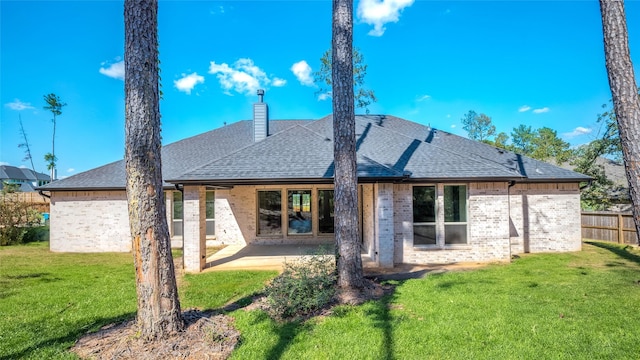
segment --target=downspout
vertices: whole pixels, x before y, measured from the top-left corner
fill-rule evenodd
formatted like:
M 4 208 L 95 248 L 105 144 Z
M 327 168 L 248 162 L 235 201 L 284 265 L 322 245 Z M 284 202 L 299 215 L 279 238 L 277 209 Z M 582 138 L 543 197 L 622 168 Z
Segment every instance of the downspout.
M 509 258 L 511 262 L 512 257 L 512 253 L 511 234 L 511 229 L 510 225 L 511 219 L 511 210 L 510 193 L 510 189 L 516 184 L 516 180 L 510 180 L 508 183 L 507 195 L 508 205 L 508 236 L 509 254 Z
M 184 229 L 184 187 L 180 184 L 176 184 L 174 185 L 176 189 L 176 190 L 180 191 L 182 196 L 181 196 L 183 204 L 183 218 L 181 223 L 182 229 L 182 244 L 181 248 L 182 252 L 182 269 L 184 272 L 185 266 L 184 243 L 185 238 Z M 172 221 L 173 219 L 173 212 L 172 214 Z M 172 201 L 172 206 L 173 204 L 173 199 Z
M 592 184 L 593 180 L 594 179 L 590 178 L 585 185 L 579 187 L 579 191 L 582 191 L 587 188 L 591 186 Z

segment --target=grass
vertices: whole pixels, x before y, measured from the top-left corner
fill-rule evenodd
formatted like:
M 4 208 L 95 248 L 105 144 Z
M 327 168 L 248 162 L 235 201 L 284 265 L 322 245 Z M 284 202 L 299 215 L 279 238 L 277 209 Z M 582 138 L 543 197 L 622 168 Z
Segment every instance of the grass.
M 497 359 L 635 359 L 640 358 L 640 313 L 637 309 L 640 296 L 640 252 L 633 248 L 595 242 L 584 245 L 581 253 L 527 255 L 507 265 L 494 265 L 473 271 L 430 274 L 426 278 L 396 282 L 396 291 L 387 297 L 358 306 L 340 306 L 331 315 L 303 322 L 277 323 L 260 310 L 249 311 L 237 310 L 230 313 L 242 335 L 242 341 L 233 354 L 233 359 Z M 74 358 L 67 350 L 79 336 L 102 325 L 135 316 L 135 294 L 131 254 L 57 254 L 48 252 L 45 243 L 0 248 L 0 324 L 0 359 L 29 358 Z M 231 301 L 247 305 L 252 294 L 276 273 L 236 271 L 186 275 L 181 279 L 180 295 L 183 308 L 217 309 Z
M 135 283 L 132 254 L 126 253 L 74 254 L 49 253 L 47 243 L 32 243 L 27 245 L 0 247 L 0 331 L 0 359 L 76 359 L 67 349 L 84 333 L 96 330 L 106 324 L 134 318 L 136 309 Z M 183 308 L 196 307 L 203 309 L 213 309 L 221 307 L 231 301 L 241 300 L 263 287 L 266 280 L 274 276 L 276 272 L 210 272 L 199 275 L 186 275 L 181 280 L 180 295 Z
M 429 275 L 424 279 L 397 282 L 396 292 L 379 301 L 372 301 L 358 307 L 341 307 L 331 316 L 302 323 L 277 324 L 261 312 L 235 312 L 236 324 L 243 336 L 243 342 L 234 353 L 233 359 L 503 359 L 636 359 L 640 357 L 639 333 L 640 313 L 637 309 L 640 296 L 640 254 L 632 249 L 605 244 L 586 244 L 581 253 L 532 255 L 523 257 L 507 265 L 495 265 L 472 271 Z

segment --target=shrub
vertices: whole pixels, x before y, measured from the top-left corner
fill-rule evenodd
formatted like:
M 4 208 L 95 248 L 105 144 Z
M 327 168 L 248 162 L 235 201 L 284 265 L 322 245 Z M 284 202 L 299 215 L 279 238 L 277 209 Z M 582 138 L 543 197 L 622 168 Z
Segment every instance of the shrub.
M 23 243 L 49 241 L 49 226 L 35 226 L 24 229 L 26 230 L 22 240 Z
M 42 219 L 42 215 L 28 203 L 20 201 L 19 199 L 11 194 L 2 193 L 0 196 L 0 246 L 24 243 L 24 236 L 29 232 L 30 227 L 40 223 Z
M 336 290 L 336 282 L 335 263 L 333 257 L 318 254 L 305 256 L 293 262 L 285 262 L 283 273 L 274 279 L 265 289 L 269 305 L 270 312 L 276 317 L 285 318 L 307 315 L 322 308 L 331 302 Z

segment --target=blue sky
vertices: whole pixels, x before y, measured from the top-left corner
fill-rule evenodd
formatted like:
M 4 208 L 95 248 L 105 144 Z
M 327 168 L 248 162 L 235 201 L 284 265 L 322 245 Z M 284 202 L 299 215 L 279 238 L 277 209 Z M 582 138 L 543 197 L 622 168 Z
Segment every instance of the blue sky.
M 598 1 L 467 1 L 355 0 L 354 44 L 360 48 L 368 65 L 367 86 L 375 90 L 380 101 L 370 107 L 371 113 L 390 114 L 465 136 L 460 120 L 469 109 L 489 115 L 499 131 L 509 132 L 520 124 L 551 127 L 574 146 L 591 140 L 597 132 L 596 117 L 610 97 L 605 65 Z M 294 1 L 159 1 L 159 37 L 163 99 L 161 103 L 163 143 L 169 143 L 253 116 L 251 104 L 256 101 L 255 88 L 265 88 L 271 119 L 315 119 L 331 113 L 331 99 L 320 100 L 307 74 L 319 68 L 321 54 L 331 46 L 331 1 Z M 57 122 L 56 149 L 59 177 L 69 176 L 122 158 L 124 151 L 124 90 L 122 60 L 124 53 L 123 1 L 0 1 L 0 163 L 31 167 L 18 144 L 22 142 L 18 121 L 20 115 L 28 136 L 36 170 L 47 173 L 43 155 L 51 151 L 52 115 L 43 110 L 45 94 L 55 93 L 67 104 Z M 640 73 L 640 1 L 626 1 L 626 7 L 632 58 L 635 62 L 636 78 Z

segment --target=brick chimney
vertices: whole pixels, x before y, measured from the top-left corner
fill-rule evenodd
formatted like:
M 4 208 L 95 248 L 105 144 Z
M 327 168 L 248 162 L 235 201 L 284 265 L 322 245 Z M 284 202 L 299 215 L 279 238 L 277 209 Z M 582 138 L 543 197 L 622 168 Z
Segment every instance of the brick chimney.
M 269 135 L 268 117 L 268 108 L 267 104 L 263 102 L 264 90 L 259 88 L 257 91 L 258 98 L 258 102 L 253 104 L 253 114 L 254 136 L 254 142 L 260 141 L 264 139 Z

